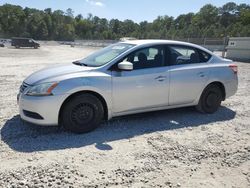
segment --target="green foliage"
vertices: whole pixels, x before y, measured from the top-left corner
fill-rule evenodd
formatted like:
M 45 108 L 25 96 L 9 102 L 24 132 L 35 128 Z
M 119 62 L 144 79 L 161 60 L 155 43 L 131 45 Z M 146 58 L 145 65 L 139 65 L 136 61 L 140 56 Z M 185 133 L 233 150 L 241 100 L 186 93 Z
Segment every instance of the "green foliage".
M 250 25 L 250 9 L 246 9 L 242 10 L 242 11 L 240 15 L 240 19 L 242 23 L 242 24 L 246 25 Z
M 20 35 L 21 33 L 25 31 L 24 25 L 25 19 L 25 15 L 23 10 L 22 7 L 18 6 L 14 6 L 9 4 L 7 4 L 3 6 L 0 6 L 0 23 L 2 31 L 3 32 L 6 34 Z
M 136 23 L 130 20 L 121 21 L 117 19 L 113 19 L 109 20 L 89 14 L 87 18 L 85 18 L 80 14 L 74 17 L 74 11 L 69 8 L 64 12 L 60 10 L 51 11 L 53 10 L 49 7 L 43 11 L 29 8 L 23 8 L 19 6 L 8 4 L 0 6 L 0 37 L 19 37 L 17 36 L 31 37 L 35 39 L 46 40 L 63 40 L 86 39 L 118 39 L 122 37 L 134 37 L 142 39 L 150 38 L 165 39 L 190 38 L 217 37 L 232 36 L 250 36 L 250 5 L 246 4 L 242 4 L 238 5 L 232 2 L 230 2 L 220 7 L 216 7 L 210 4 L 203 6 L 198 13 L 194 14 L 194 13 L 183 14 L 174 19 L 173 17 L 165 16 L 159 16 L 151 23 L 144 21 L 140 23 Z

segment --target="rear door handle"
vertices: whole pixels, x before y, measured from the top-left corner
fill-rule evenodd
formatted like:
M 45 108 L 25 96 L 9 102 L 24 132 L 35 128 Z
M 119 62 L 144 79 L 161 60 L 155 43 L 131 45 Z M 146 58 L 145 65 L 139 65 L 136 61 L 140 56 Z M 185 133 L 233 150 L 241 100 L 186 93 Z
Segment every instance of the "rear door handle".
M 200 77 L 205 77 L 205 73 L 203 72 L 199 72 L 198 75 Z

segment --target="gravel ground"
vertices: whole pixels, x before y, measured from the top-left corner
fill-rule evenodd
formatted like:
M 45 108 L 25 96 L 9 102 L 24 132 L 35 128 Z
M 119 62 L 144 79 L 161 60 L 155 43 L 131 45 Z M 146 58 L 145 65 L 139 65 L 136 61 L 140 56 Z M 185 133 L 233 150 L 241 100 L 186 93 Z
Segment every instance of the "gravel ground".
M 241 188 L 250 187 L 250 81 L 250 64 L 237 62 L 239 69 L 239 89 L 236 95 L 225 101 L 217 113 L 210 115 L 199 114 L 192 108 L 185 108 L 127 116 L 114 119 L 101 125 L 96 131 L 82 135 L 76 135 L 65 132 L 55 127 L 47 128 L 28 124 L 21 121 L 18 114 L 18 107 L 16 101 L 16 94 L 23 79 L 31 73 L 39 69 L 59 63 L 66 63 L 83 57 L 96 49 L 90 48 L 71 48 L 67 46 L 43 46 L 40 50 L 0 48 L 0 139 L 0 187 L 142 187 L 237 187 Z

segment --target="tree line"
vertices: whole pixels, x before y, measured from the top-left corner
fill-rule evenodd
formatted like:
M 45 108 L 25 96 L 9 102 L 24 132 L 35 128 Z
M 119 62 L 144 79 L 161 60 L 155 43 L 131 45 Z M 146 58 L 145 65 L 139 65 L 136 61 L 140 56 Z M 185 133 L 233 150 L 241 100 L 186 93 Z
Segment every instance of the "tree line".
M 29 37 L 40 40 L 64 40 L 87 39 L 118 39 L 122 37 L 133 37 L 141 39 L 153 38 L 162 39 L 191 38 L 203 38 L 207 37 L 218 38 L 229 36 L 239 36 L 243 37 L 250 36 L 250 4 L 237 4 L 233 2 L 229 2 L 221 7 L 217 7 L 210 4 L 203 6 L 198 13 L 194 13 L 182 14 L 176 18 L 168 16 L 159 16 L 152 22 L 145 21 L 138 23 L 128 19 L 123 21 L 116 19 L 107 20 L 106 18 L 100 18 L 89 13 L 87 18 L 85 18 L 80 14 L 74 17 L 74 12 L 70 8 L 65 11 L 59 10 L 52 11 L 52 9 L 48 8 L 44 10 L 39 10 L 27 7 L 25 8 L 16 5 L 6 4 L 0 6 L 0 37 L 4 38 L 19 37 Z

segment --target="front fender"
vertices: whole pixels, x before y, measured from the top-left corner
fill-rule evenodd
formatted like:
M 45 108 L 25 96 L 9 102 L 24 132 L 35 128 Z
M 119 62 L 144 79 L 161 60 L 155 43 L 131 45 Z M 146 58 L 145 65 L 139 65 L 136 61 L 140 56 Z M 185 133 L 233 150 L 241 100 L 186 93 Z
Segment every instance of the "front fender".
M 88 77 L 74 78 L 61 81 L 58 85 L 53 92 L 56 95 L 64 95 L 64 101 L 63 99 L 61 106 L 65 100 L 70 96 L 75 93 L 81 92 L 84 91 L 89 91 L 94 92 L 102 96 L 104 99 L 107 105 L 109 118 L 111 118 L 112 114 L 112 91 L 111 78 L 110 76 L 107 76 L 103 77 Z

